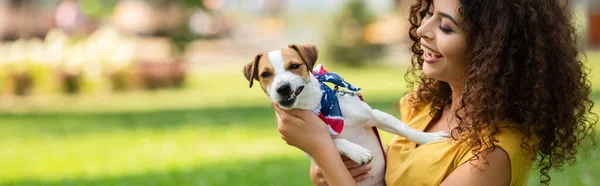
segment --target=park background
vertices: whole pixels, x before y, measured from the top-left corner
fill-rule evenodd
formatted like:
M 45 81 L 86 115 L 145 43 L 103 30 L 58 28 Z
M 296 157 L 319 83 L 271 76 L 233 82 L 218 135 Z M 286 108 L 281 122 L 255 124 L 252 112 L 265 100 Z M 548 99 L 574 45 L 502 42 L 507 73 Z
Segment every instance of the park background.
M 308 173 L 309 161 L 299 150 L 286 145 L 277 132 L 274 113 L 259 87 L 248 89 L 248 84 L 241 72 L 242 65 L 252 60 L 256 54 L 286 47 L 288 43 L 316 43 L 320 50 L 319 63 L 324 63 L 329 70 L 342 74 L 346 80 L 360 87 L 366 100 L 372 107 L 399 116 L 397 102 L 408 90 L 403 77 L 410 59 L 406 17 L 409 0 L 163 0 L 0 0 L 0 185 L 255 185 L 309 185 Z M 600 101 L 600 0 L 580 0 L 569 3 L 576 16 L 574 23 L 577 27 L 593 87 L 591 97 L 596 104 Z M 552 185 L 600 185 L 600 151 L 586 149 L 587 153 L 579 157 L 576 165 L 568 167 L 563 172 L 552 172 Z M 529 185 L 536 185 L 540 173 L 533 169 Z M 384 145 L 392 136 L 382 132 Z

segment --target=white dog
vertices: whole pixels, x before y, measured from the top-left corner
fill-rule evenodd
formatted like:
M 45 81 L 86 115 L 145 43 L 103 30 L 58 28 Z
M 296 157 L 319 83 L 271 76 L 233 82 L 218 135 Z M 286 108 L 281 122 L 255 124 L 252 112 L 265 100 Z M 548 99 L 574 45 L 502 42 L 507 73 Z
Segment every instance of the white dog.
M 343 155 L 360 164 L 371 163 L 372 167 L 369 178 L 358 185 L 385 185 L 384 178 L 385 165 L 384 152 L 379 138 L 373 126 L 394 134 L 401 135 L 419 144 L 424 144 L 430 142 L 447 138 L 449 133 L 443 132 L 426 133 L 411 128 L 393 116 L 378 110 L 374 110 L 353 92 L 345 91 L 334 91 L 335 96 L 339 101 L 340 116 L 323 113 L 322 100 L 326 95 L 323 90 L 327 88 L 310 72 L 317 60 L 318 51 L 315 45 L 289 45 L 289 47 L 256 56 L 254 60 L 244 66 L 243 72 L 251 87 L 254 79 L 258 81 L 265 92 L 273 103 L 277 103 L 282 109 L 300 109 L 313 111 L 323 119 L 327 120 L 331 119 L 334 124 L 329 126 L 330 131 L 337 150 Z M 338 74 L 331 73 L 322 75 L 320 79 L 329 79 Z M 343 86 L 350 89 L 356 88 L 342 81 Z M 343 113 L 343 120 L 340 114 Z

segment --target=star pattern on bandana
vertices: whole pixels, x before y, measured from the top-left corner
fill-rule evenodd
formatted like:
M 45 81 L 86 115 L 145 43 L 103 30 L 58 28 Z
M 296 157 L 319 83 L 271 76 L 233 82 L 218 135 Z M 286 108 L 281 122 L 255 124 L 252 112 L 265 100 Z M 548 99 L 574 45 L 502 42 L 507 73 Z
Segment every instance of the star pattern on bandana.
M 328 126 L 329 131 L 331 135 L 336 135 L 340 134 L 344 126 L 344 122 L 342 113 L 339 105 L 339 101 L 336 95 L 335 91 L 325 84 L 326 82 L 334 84 L 336 86 L 342 87 L 352 91 L 358 91 L 361 89 L 353 86 L 347 82 L 338 74 L 333 72 L 329 72 L 323 68 L 323 64 L 318 64 L 313 70 L 313 75 L 319 82 L 321 86 L 321 90 L 322 94 L 320 105 L 314 112 L 318 114 L 319 116 Z

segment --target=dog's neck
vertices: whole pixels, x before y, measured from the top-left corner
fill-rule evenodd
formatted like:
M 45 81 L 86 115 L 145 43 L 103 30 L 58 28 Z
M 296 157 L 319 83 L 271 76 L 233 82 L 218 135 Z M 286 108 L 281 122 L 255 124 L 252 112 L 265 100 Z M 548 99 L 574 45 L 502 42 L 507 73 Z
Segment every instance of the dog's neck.
M 303 91 L 299 96 L 298 94 L 298 101 L 296 105 L 293 107 L 296 109 L 309 110 L 313 111 L 319 107 L 320 105 L 322 93 L 321 91 L 321 87 L 319 82 L 315 77 L 311 75 L 309 81 L 309 82 L 305 87 Z

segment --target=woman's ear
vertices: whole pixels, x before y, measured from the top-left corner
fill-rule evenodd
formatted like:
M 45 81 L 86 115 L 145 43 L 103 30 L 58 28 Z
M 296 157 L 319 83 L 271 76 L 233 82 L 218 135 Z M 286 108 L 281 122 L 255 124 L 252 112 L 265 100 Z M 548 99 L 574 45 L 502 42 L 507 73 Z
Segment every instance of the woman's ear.
M 258 72 L 258 64 L 263 54 L 257 54 L 255 57 L 254 61 L 252 61 L 244 65 L 243 74 L 244 72 L 245 77 L 249 82 L 249 88 L 251 88 L 253 84 L 253 80 L 255 79 L 258 80 L 257 74 Z
M 318 58 L 318 50 L 316 46 L 312 44 L 299 45 L 295 44 L 290 44 L 288 47 L 293 49 L 298 52 L 300 56 L 308 68 L 306 68 L 310 71 L 312 70 Z

